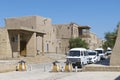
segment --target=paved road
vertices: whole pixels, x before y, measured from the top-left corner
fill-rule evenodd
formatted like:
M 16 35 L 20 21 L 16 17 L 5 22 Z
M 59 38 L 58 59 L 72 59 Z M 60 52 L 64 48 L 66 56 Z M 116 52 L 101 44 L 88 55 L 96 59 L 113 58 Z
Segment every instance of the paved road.
M 35 71 L 20 72 L 15 72 L 1 73 L 0 76 L 0 80 L 120 80 L 120 72 L 60 72 L 56 73 L 48 72 L 44 72 L 40 70 L 33 70 Z
M 108 58 L 106 59 L 100 60 L 100 61 L 95 64 L 99 64 L 109 66 L 110 64 L 110 58 Z

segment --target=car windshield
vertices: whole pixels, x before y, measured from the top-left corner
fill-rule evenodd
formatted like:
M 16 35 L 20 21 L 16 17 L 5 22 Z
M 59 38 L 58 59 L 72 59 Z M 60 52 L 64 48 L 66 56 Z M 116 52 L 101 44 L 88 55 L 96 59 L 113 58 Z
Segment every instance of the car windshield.
M 113 51 L 111 50 L 106 50 L 109 51 Z
M 80 51 L 70 51 L 69 54 L 69 56 L 80 56 Z
M 96 52 L 100 54 L 104 52 L 101 50 L 96 50 L 94 51 L 98 51 Z
M 96 55 L 96 53 L 94 52 L 88 52 L 88 55 Z

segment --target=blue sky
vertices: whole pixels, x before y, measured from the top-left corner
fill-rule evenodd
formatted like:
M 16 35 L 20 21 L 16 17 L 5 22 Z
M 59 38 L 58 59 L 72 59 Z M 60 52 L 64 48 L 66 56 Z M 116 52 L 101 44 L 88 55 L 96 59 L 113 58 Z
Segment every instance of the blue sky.
M 50 18 L 52 19 L 52 23 L 55 24 L 64 24 L 72 22 L 74 22 L 80 25 L 87 25 L 91 27 L 91 31 L 97 34 L 99 38 L 104 38 L 104 33 L 109 32 L 111 32 L 115 30 L 117 25 L 119 21 L 120 23 L 120 0 L 0 0 L 0 26 L 4 26 L 5 24 L 4 19 L 7 18 L 13 17 L 26 16 L 36 15 L 45 17 Z

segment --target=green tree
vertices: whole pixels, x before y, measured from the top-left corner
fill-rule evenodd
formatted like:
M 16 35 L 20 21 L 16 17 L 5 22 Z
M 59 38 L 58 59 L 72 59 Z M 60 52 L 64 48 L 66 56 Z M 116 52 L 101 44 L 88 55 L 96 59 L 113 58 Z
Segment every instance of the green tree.
M 115 43 L 116 37 L 116 33 L 112 32 L 110 33 L 109 31 L 107 34 L 106 32 L 105 38 L 106 40 L 103 46 L 104 49 L 107 49 L 107 47 L 113 48 Z
M 88 45 L 85 41 L 78 37 L 79 38 L 71 38 L 69 41 L 69 43 L 70 47 L 69 45 L 70 49 L 72 48 L 76 48 L 79 47 L 88 48 Z
M 117 30 L 116 28 L 113 32 L 109 32 L 105 33 L 105 37 L 106 41 L 104 43 L 103 47 L 106 51 L 107 47 L 113 48 L 117 37 L 118 27 L 119 27 L 120 23 L 118 23 L 117 28 Z

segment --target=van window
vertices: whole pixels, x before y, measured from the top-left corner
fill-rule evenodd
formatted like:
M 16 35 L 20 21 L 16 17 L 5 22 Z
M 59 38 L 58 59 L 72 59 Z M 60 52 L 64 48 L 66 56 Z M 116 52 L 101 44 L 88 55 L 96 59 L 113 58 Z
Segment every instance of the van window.
M 104 52 L 101 50 L 94 50 L 98 52 L 98 54 L 100 54 Z
M 69 56 L 80 56 L 80 51 L 70 51 L 69 54 Z
M 84 50 L 84 56 L 87 56 L 87 54 Z
M 88 52 L 88 55 L 96 55 L 96 52 Z

